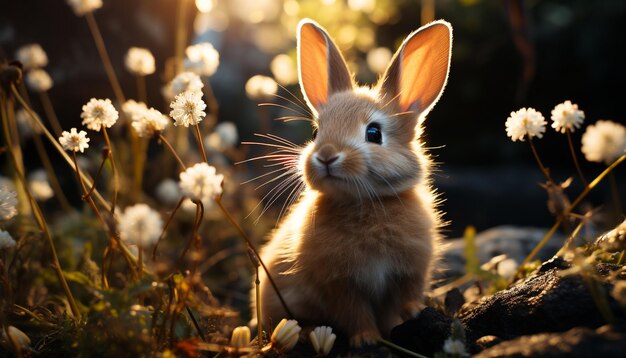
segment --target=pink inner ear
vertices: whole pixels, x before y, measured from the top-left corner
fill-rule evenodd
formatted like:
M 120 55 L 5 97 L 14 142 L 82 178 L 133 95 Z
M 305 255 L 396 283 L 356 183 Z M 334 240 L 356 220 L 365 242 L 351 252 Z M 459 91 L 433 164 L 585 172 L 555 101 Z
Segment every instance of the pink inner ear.
M 406 43 L 402 53 L 402 58 L 400 76 L 400 106 L 403 111 L 412 110 L 421 112 L 427 109 L 436 101 L 446 82 L 449 64 L 450 34 L 446 26 L 441 25 L 430 27 L 421 31 Z
M 328 65 L 328 51 L 326 39 L 312 24 L 304 24 L 300 30 L 300 71 L 302 84 L 306 97 L 313 106 L 318 106 L 326 103 L 328 92 L 328 76 L 329 72 Z

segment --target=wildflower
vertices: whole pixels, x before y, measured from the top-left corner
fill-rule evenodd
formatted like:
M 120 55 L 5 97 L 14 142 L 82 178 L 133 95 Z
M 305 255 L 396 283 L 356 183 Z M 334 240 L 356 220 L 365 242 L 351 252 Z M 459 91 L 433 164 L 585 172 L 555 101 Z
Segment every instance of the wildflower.
M 134 116 L 148 109 L 147 105 L 143 102 L 138 102 L 134 100 L 130 99 L 129 98 L 122 106 L 122 110 L 127 117 L 132 119 Z
M 2 230 L 0 230 L 0 250 L 11 249 L 9 248 L 15 247 L 16 243 L 9 232 Z
M 17 124 L 19 128 L 20 134 L 27 137 L 36 134 L 42 133 L 42 130 L 38 123 L 34 120 L 27 110 L 21 108 L 16 111 L 15 116 Z
M 559 104 L 551 111 L 552 127 L 559 132 L 564 133 L 568 130 L 574 132 L 575 129 L 580 127 L 585 117 L 584 112 L 578 109 L 578 104 L 573 104 L 568 100 L 563 103 Z
M 378 74 L 382 74 L 386 69 L 391 60 L 392 56 L 392 52 L 388 48 L 384 47 L 379 47 L 371 50 L 367 53 L 366 61 L 368 66 L 373 73 Z
M 290 350 L 295 346 L 298 341 L 301 328 L 296 320 L 292 320 L 282 319 L 279 323 L 275 328 L 272 334 L 271 339 L 272 345 L 279 350 L 284 352 Z
M 25 77 L 26 83 L 31 90 L 38 92 L 43 92 L 47 91 L 51 88 L 53 84 L 53 80 L 45 70 L 41 69 L 33 69 L 27 73 Z
M 183 195 L 194 201 L 202 201 L 214 198 L 213 197 L 221 194 L 222 190 L 221 184 L 224 176 L 220 174 L 216 174 L 216 169 L 204 162 L 202 162 L 188 168 L 180 174 L 180 180 L 179 185 Z
M 159 183 L 156 189 L 156 195 L 159 200 L 164 203 L 169 204 L 176 204 L 180 199 L 182 195 L 178 184 L 175 180 L 168 178 Z
M 128 51 L 125 57 L 125 65 L 129 72 L 138 76 L 144 76 L 152 74 L 155 72 L 155 59 L 149 49 L 136 47 L 131 47 Z
M 5 221 L 9 220 L 14 217 L 17 213 L 16 205 L 18 204 L 16 192 L 8 186 L 4 184 L 0 186 L 0 220 Z
M 277 82 L 283 85 L 290 85 L 298 82 L 298 73 L 295 65 L 293 60 L 288 55 L 284 54 L 279 54 L 271 61 L 270 66 L 271 71 L 273 75 Z
M 238 133 L 237 128 L 235 124 L 231 122 L 222 122 L 215 127 L 214 131 L 205 138 L 204 142 L 206 146 L 213 149 L 217 151 L 222 151 L 226 149 L 231 148 L 237 144 L 238 138 Z
M 43 49 L 39 44 L 30 44 L 20 47 L 16 52 L 15 56 L 18 61 L 22 63 L 23 68 L 26 70 L 43 67 L 48 64 L 48 58 L 45 51 Z
M 313 346 L 314 350 L 319 354 L 317 355 L 325 356 L 329 353 L 332 348 L 336 338 L 336 335 L 332 333 L 332 327 L 322 326 L 321 327 L 317 327 L 312 331 L 310 333 L 309 337 Z
M 30 193 L 32 194 L 34 199 L 41 201 L 49 200 L 54 194 L 49 182 L 48 177 L 45 171 L 40 169 L 31 173 L 28 178 L 28 185 Z
M 446 339 L 444 343 L 443 348 L 444 353 L 455 356 L 460 357 L 468 356 L 468 354 L 465 347 L 465 343 L 463 341 L 456 339 L 450 338 Z
M 132 118 L 132 126 L 139 137 L 149 137 L 163 131 L 169 124 L 170 120 L 159 111 L 153 108 L 138 111 Z
M 76 128 L 71 128 L 70 132 L 64 131 L 63 130 L 62 135 L 59 139 L 60 144 L 62 145 L 65 150 L 70 151 L 79 152 L 83 153 L 85 149 L 89 147 L 88 143 L 90 140 L 87 136 L 86 132 L 82 130 L 79 132 L 77 132 Z
M 119 115 L 109 99 L 98 99 L 92 98 L 89 102 L 82 107 L 83 112 L 81 113 L 81 117 L 83 120 L 82 124 L 87 126 L 88 129 L 99 131 L 102 127 L 109 128 L 114 125 L 119 117 Z
M 145 204 L 136 204 L 125 209 L 122 215 L 118 219 L 120 235 L 121 239 L 142 247 L 149 245 L 157 241 L 161 234 L 163 226 L 163 222 L 159 213 Z
M 545 128 L 546 122 L 542 114 L 533 108 L 522 108 L 516 112 L 512 112 L 506 123 L 506 127 L 507 135 L 514 141 L 518 140 L 523 141 L 525 136 L 542 138 Z
M 186 52 L 186 57 L 184 64 L 186 69 L 202 76 L 212 76 L 217 70 L 219 63 L 219 54 L 212 44 L 206 42 L 187 47 Z
M 66 0 L 69 6 L 71 6 L 76 16 L 82 16 L 86 14 L 102 7 L 102 0 Z
M 250 339 L 251 335 L 250 330 L 247 326 L 241 326 L 235 328 L 232 333 L 230 344 L 233 347 L 237 349 L 247 347 L 250 343 Z
M 171 102 L 170 107 L 172 110 L 169 115 L 175 120 L 174 126 L 179 126 L 181 125 L 187 127 L 191 125 L 196 125 L 203 120 L 206 115 L 204 111 L 206 105 L 202 99 L 202 93 L 199 91 L 185 91 L 175 97 L 174 101 Z
M 249 79 L 246 83 L 245 87 L 246 93 L 250 99 L 259 101 L 264 100 L 276 93 L 277 89 L 278 89 L 277 84 L 272 78 L 266 76 L 260 75 L 255 75 Z
M 179 73 L 171 82 L 171 89 L 175 96 L 182 93 L 186 91 L 200 92 L 204 85 L 198 75 L 192 72 L 186 72 Z
M 607 120 L 601 120 L 592 125 L 588 126 L 582 137 L 582 151 L 588 161 L 597 162 L 603 162 L 608 165 L 620 156 L 626 151 L 626 129 L 623 125 Z

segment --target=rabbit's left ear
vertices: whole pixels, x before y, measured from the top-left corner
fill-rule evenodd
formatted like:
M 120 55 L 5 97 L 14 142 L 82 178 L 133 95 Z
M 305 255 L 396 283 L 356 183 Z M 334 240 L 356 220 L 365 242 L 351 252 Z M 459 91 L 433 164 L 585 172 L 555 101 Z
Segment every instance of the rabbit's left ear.
M 382 94 L 387 101 L 394 101 L 400 112 L 412 111 L 419 115 L 425 114 L 432 108 L 439 98 L 446 84 L 450 65 L 452 38 L 452 28 L 449 23 L 439 20 L 422 27 L 409 35 L 395 54 L 383 77 Z

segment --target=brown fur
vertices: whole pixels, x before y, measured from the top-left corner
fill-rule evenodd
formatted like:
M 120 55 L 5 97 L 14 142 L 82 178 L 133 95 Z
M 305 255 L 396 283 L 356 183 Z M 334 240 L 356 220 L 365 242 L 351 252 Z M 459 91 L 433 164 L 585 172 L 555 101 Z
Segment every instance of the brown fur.
M 441 220 L 429 179 L 431 163 L 419 140 L 421 119 L 425 113 L 399 113 L 406 110 L 385 89 L 402 87 L 380 85 L 374 90 L 341 85 L 342 90 L 305 84 L 315 76 L 300 74 L 307 97 L 317 99 L 309 102 L 317 111 L 318 137 L 301 152 L 300 166 L 307 189 L 272 235 L 260 254 L 291 311 L 301 324 L 327 324 L 348 334 L 353 345 L 369 344 L 390 333 L 391 328 L 420 312 L 424 292 L 429 281 L 436 250 Z M 261 276 L 262 318 L 276 323 L 287 315 L 266 276 Z M 380 124 L 383 135 L 383 144 L 366 142 L 365 130 L 372 121 Z M 330 75 L 350 76 L 344 62 L 326 61 Z M 331 46 L 330 54 L 339 53 L 330 39 L 317 25 L 305 21 L 300 27 L 314 26 L 328 40 L 322 45 Z M 405 79 L 386 76 L 384 81 L 394 83 Z M 306 46 L 301 45 L 299 56 L 305 56 Z M 433 103 L 420 104 L 419 108 L 429 108 Z M 435 102 L 439 93 L 427 96 Z M 329 93 L 307 93 L 321 90 Z M 313 71 L 314 66 L 300 71 Z M 395 60 L 391 66 L 399 66 Z M 444 81 L 439 84 L 443 90 Z

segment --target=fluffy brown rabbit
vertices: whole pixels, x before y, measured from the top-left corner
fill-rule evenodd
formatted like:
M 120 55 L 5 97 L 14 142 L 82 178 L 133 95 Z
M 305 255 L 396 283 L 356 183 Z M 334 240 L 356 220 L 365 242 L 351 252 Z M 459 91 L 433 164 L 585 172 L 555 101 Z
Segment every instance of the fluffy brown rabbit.
M 424 292 L 428 285 L 442 223 L 429 177 L 432 164 L 420 138 L 424 117 L 440 97 L 448 77 L 452 37 L 450 24 L 443 21 L 433 22 L 410 34 L 399 48 L 378 85 L 372 88 L 357 87 L 341 54 L 325 30 L 313 21 L 305 19 L 298 26 L 298 61 L 301 87 L 317 126 L 317 136 L 300 151 L 297 168 L 307 186 L 261 252 L 261 256 L 294 317 L 303 325 L 326 324 L 347 334 L 353 346 L 374 343 L 402 321 L 417 315 L 423 307 Z M 264 322 L 277 323 L 288 316 L 267 278 L 261 275 L 262 318 Z

